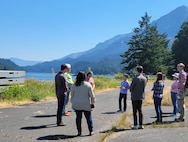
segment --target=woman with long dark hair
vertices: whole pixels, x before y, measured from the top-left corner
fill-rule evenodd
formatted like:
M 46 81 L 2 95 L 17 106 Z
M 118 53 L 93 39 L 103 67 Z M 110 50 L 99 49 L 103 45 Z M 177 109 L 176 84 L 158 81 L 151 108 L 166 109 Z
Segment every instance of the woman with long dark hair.
M 76 115 L 76 124 L 78 132 L 78 136 L 81 136 L 82 134 L 82 126 L 81 128 L 82 115 L 84 112 L 84 115 L 87 121 L 89 132 L 89 134 L 90 136 L 94 134 L 93 129 L 93 124 L 91 111 L 93 107 L 94 109 L 95 97 L 91 84 L 89 82 L 85 81 L 86 77 L 85 73 L 83 72 L 79 72 L 76 78 L 76 82 L 74 84 L 71 89 L 71 99 L 72 107 L 75 111 Z
M 154 90 L 153 94 L 154 104 L 157 117 L 157 120 L 153 122 L 157 124 L 160 123 L 162 123 L 162 115 L 161 104 L 163 96 L 163 91 L 164 87 L 163 76 L 161 72 L 158 72 L 157 74 L 157 78 L 155 82 L 154 83 L 152 90 L 153 92 Z

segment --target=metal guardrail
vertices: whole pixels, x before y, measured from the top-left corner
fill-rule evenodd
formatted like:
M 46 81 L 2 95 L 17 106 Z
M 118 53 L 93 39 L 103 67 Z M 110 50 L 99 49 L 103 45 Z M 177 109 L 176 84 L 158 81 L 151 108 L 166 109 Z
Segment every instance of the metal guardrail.
M 4 70 L 0 70 L 0 87 L 2 86 L 6 86 L 14 84 L 23 84 L 25 80 L 24 75 L 25 77 L 25 71 L 20 71 Z

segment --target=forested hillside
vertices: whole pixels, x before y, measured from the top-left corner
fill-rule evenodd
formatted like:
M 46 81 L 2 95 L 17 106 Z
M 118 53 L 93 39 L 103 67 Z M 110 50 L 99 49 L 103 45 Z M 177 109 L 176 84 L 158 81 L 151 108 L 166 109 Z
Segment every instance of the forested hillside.
M 124 54 L 130 47 L 131 46 L 126 43 L 129 43 L 131 38 L 132 37 L 134 32 L 131 33 L 118 35 L 112 38 L 98 44 L 93 48 L 87 51 L 77 54 L 79 53 L 72 54 L 69 56 L 55 60 L 41 63 L 37 64 L 33 66 L 28 66 L 24 67 L 26 71 L 31 72 L 51 72 L 52 68 L 56 71 L 55 72 L 59 71 L 60 69 L 61 64 L 66 63 L 70 63 L 72 66 L 72 73 L 76 73 L 81 70 L 86 71 L 87 71 L 88 67 L 90 67 L 95 74 L 111 74 L 116 73 L 121 71 L 123 67 L 121 63 L 122 58 L 119 56 Z M 156 26 L 156 32 L 160 34 L 164 34 L 166 35 L 165 40 L 169 40 L 168 47 L 170 49 L 177 33 L 179 30 L 183 22 L 185 22 L 188 18 L 188 7 L 184 6 L 182 6 L 177 8 L 169 13 L 163 16 L 157 20 L 153 22 L 151 22 L 151 26 Z M 144 59 L 149 56 L 144 56 L 143 59 Z M 151 40 L 148 41 L 154 41 L 155 41 L 155 39 Z M 153 42 L 157 44 L 159 43 L 157 42 Z M 132 57 L 133 60 L 136 57 Z M 154 56 L 149 55 L 153 58 Z M 159 59 L 162 60 L 162 58 Z M 153 36 L 148 36 L 151 37 Z M 149 62 L 149 57 L 148 60 Z M 160 58 L 155 58 L 158 59 Z M 165 71 L 166 73 L 166 68 Z
M 22 70 L 22 68 L 17 65 L 10 60 L 8 59 L 4 59 L 0 58 L 0 70 Z

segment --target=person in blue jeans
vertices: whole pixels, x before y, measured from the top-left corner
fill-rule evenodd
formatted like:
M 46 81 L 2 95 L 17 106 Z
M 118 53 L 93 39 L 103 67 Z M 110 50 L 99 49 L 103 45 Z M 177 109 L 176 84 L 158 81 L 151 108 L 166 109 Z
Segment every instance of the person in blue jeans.
M 178 104 L 177 99 L 178 87 L 179 79 L 178 81 L 179 75 L 179 73 L 175 73 L 171 76 L 173 76 L 173 80 L 174 80 L 173 84 L 171 86 L 171 99 L 173 107 L 173 111 L 172 116 L 176 116 L 178 113 Z
M 161 72 L 158 72 L 157 74 L 157 78 L 153 85 L 152 92 L 153 90 L 153 93 L 154 105 L 157 117 L 157 120 L 152 123 L 155 123 L 157 124 L 162 123 L 162 112 L 161 105 L 163 96 L 164 84 L 163 80 L 163 76 Z
M 123 82 L 122 80 L 120 89 L 119 100 L 119 108 L 118 112 L 126 112 L 127 104 L 127 92 L 130 87 L 130 83 L 128 81 L 128 76 L 129 78 L 128 74 L 124 74 L 123 77 Z M 123 100 L 123 110 L 122 107 L 122 98 Z
M 83 112 L 86 119 L 89 131 L 89 134 L 90 136 L 94 134 L 93 127 L 92 113 L 91 112 L 94 107 L 95 99 L 95 95 L 94 95 L 92 87 L 90 83 L 86 81 L 85 82 L 86 76 L 84 72 L 79 72 L 76 78 L 76 81 L 71 88 L 71 99 L 72 107 L 75 111 L 76 115 L 76 124 L 78 132 L 78 135 L 76 136 L 81 136 L 82 134 L 82 129 L 81 124 L 82 120 L 82 116 Z

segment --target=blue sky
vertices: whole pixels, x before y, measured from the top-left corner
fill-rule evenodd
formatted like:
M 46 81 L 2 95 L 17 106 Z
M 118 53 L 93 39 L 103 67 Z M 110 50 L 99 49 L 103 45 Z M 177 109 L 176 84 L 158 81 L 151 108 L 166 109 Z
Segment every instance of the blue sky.
M 151 15 L 151 22 L 167 14 L 176 8 L 183 5 L 188 6 L 188 0 L 0 0 L 0 58 L 9 58 L 14 57 L 27 60 L 45 61 L 49 61 L 60 58 L 70 54 L 85 51 L 95 47 L 96 44 L 103 42 L 119 34 L 131 33 L 133 28 L 138 27 L 138 19 L 139 21 L 146 11 L 150 17 Z

